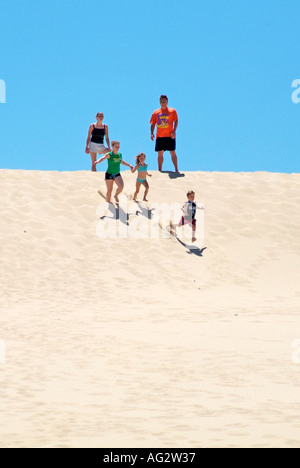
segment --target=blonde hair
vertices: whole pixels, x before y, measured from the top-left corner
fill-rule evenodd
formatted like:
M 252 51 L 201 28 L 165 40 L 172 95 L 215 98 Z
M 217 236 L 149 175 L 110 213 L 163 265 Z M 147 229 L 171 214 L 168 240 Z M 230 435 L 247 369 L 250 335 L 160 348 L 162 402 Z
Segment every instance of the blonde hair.
M 120 142 L 115 140 L 111 142 L 111 145 L 112 147 L 116 145 L 114 144 L 120 144 Z
M 146 156 L 145 154 L 141 152 L 142 153 L 140 153 L 135 157 L 136 161 L 136 163 L 140 165 L 141 163 L 140 164 L 140 159 L 143 155 L 144 156 L 146 160 Z

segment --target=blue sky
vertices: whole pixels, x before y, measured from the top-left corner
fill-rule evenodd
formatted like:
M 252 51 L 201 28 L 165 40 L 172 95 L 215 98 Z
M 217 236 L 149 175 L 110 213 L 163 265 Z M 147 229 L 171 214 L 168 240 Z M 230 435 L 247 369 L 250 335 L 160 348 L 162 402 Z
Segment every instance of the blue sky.
M 169 96 L 169 105 L 178 111 L 177 151 L 181 170 L 299 172 L 300 136 L 299 128 L 300 104 L 292 103 L 293 81 L 300 78 L 299 51 L 299 28 L 300 0 L 187 0 L 183 2 L 147 0 L 113 0 L 105 1 L 60 0 L 44 1 L 9 0 L 0 2 L 0 79 L 6 83 L 6 103 L 0 103 L 0 168 L 72 171 L 90 169 L 90 161 L 84 150 L 88 127 L 97 111 L 103 111 L 112 139 L 120 139 L 123 157 L 130 162 L 135 154 L 144 150 L 152 169 L 156 169 L 156 155 L 150 138 L 149 121 L 152 111 L 159 107 L 158 98 L 163 93 Z M 173 169 L 168 153 L 164 169 Z

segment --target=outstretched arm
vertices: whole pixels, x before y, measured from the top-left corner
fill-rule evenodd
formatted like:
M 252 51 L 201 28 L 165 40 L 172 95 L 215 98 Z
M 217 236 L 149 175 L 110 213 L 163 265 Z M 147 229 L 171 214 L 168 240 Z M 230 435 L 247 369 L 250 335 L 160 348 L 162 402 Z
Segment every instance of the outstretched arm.
M 106 160 L 110 158 L 110 156 L 108 152 L 106 155 L 95 162 L 95 165 L 99 164 Z
M 137 171 L 138 167 L 138 165 L 137 165 L 132 169 L 132 173 L 135 173 Z
M 121 163 L 123 165 L 129 167 L 132 171 L 133 167 L 133 166 L 126 162 L 122 160 Z
M 187 204 L 186 203 L 182 206 L 181 210 L 182 208 L 183 213 L 187 216 L 188 216 L 188 213 L 186 207 L 187 209 Z

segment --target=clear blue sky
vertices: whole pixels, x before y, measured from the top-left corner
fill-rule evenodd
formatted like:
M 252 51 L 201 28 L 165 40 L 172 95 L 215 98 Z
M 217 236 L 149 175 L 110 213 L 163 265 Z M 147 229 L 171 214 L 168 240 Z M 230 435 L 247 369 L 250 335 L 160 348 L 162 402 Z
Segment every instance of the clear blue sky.
M 187 0 L 180 2 L 173 0 L 111 0 L 105 1 L 87 0 L 13 0 L 5 0 L 0 5 L 0 78 L 6 83 L 6 104 L 0 103 L 0 168 L 50 170 L 90 170 L 90 161 L 84 150 L 88 127 L 97 111 L 103 111 L 110 130 L 110 139 L 120 139 L 123 157 L 129 161 L 140 151 L 146 152 L 151 169 L 156 169 L 156 155 L 150 137 L 149 120 L 153 110 L 159 107 L 158 99 L 161 93 L 169 95 L 169 105 L 177 109 L 179 116 L 177 148 L 181 170 L 300 172 L 300 105 L 292 102 L 292 82 L 300 77 L 299 36 L 300 0 Z M 165 169 L 173 168 L 167 153 Z

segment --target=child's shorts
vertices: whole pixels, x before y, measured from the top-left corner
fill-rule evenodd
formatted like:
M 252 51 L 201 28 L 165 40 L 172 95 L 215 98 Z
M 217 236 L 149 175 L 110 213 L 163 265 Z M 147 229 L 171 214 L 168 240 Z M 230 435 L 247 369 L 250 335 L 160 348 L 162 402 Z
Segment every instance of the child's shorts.
M 185 218 L 183 215 L 181 219 L 180 225 L 183 226 L 186 224 L 193 225 L 191 226 L 196 227 L 197 221 L 198 220 L 194 219 Z

